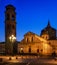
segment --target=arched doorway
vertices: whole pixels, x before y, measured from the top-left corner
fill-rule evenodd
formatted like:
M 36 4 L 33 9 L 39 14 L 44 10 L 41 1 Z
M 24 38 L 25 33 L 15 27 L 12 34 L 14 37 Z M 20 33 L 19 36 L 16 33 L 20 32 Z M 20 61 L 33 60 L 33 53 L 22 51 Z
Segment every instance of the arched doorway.
M 29 53 L 31 53 L 31 46 L 29 46 Z

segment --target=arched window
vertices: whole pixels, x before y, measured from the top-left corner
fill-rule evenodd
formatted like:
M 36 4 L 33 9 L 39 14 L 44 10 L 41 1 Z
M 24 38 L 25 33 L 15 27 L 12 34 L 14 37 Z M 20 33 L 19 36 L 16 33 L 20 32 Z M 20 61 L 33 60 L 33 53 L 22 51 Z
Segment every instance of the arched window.
M 33 36 L 32 38 L 32 43 L 33 41 Z
M 12 20 L 15 20 L 15 16 L 13 14 L 12 16 Z
M 37 49 L 37 53 L 39 53 L 39 49 Z
M 28 43 L 28 39 L 27 37 L 27 41 Z
M 31 53 L 31 47 L 29 47 L 29 53 Z

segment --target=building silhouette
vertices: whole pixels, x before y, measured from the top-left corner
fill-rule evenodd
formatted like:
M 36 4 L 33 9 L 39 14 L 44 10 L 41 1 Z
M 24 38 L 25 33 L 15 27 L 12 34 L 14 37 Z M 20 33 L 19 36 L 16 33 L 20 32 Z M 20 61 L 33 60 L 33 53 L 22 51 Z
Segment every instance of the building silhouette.
M 16 16 L 15 7 L 11 5 L 7 5 L 6 7 L 5 16 L 5 41 L 8 42 L 9 41 L 9 37 L 12 35 L 14 35 L 16 38 Z
M 16 37 L 16 16 L 15 7 L 12 5 L 8 5 L 6 6 L 5 17 L 5 42 L 1 43 L 2 47 L 3 50 L 0 50 L 7 54 L 13 54 L 13 53 L 16 48 L 16 42 L 17 44 Z M 3 47 L 4 45 L 4 49 Z M 14 46 L 15 46 L 15 47 L 14 48 Z
M 16 16 L 15 7 L 11 5 L 7 5 L 6 7 L 5 16 L 5 39 L 6 45 L 5 43 L 6 49 L 6 53 L 12 53 L 14 49 L 13 48 L 15 40 L 14 43 L 12 38 L 11 40 L 11 36 L 13 39 L 13 36 L 16 37 Z M 9 38 L 10 38 L 10 39 L 9 40 Z
M 56 28 L 55 30 L 52 26 L 51 28 L 50 21 L 48 21 L 48 25 L 42 30 L 40 36 L 30 31 L 28 32 L 24 35 L 24 40 L 23 38 L 20 42 L 16 41 L 16 16 L 15 7 L 12 5 L 8 5 L 6 6 L 5 17 L 5 42 L 0 42 L 0 54 L 12 54 L 10 55 L 15 54 L 21 54 L 19 53 L 24 54 L 36 54 L 45 55 L 49 55 L 53 53 L 53 52 L 57 53 L 57 45 L 56 32 L 57 34 L 56 30 Z

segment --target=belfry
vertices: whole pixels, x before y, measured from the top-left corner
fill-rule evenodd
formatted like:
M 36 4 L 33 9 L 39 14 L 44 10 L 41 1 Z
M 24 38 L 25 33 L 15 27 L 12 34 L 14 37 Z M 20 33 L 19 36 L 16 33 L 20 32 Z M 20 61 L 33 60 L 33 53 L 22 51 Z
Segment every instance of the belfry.
M 6 48 L 6 53 L 12 53 L 14 49 L 13 50 L 14 43 L 16 40 L 15 41 L 16 37 L 16 16 L 15 7 L 11 5 L 7 5 L 6 7 L 5 16 L 5 38 L 6 46 L 5 44 Z

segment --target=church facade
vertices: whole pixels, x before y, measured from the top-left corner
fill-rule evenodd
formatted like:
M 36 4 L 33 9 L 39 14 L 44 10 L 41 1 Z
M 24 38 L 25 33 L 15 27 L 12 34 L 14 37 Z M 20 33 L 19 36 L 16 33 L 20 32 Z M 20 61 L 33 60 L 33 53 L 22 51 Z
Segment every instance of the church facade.
M 20 43 L 19 45 L 18 43 L 18 53 L 28 53 L 35 54 L 33 53 L 38 54 L 45 55 L 50 54 L 50 51 L 52 54 L 52 48 L 48 43 L 47 45 L 47 41 L 34 33 L 30 32 L 29 32 L 25 34 L 24 38 Z
M 56 33 L 56 29 L 52 28 L 49 21 L 48 20 L 48 24 L 46 28 L 45 28 L 41 31 L 41 35 L 40 36 L 32 32 L 28 32 L 24 35 L 24 39 L 19 43 L 21 44 L 18 44 L 18 53 L 34 53 L 44 55 L 50 55 L 54 52 L 57 53 L 57 44 Z
M 55 31 L 57 30 L 52 27 L 51 26 L 49 21 L 48 20 L 48 25 L 42 30 L 40 36 L 34 33 L 29 31 L 30 32 L 28 32 L 24 35 L 24 39 L 23 39 L 19 42 L 16 41 L 16 16 L 15 7 L 11 5 L 7 5 L 6 7 L 5 16 L 5 42 L 0 42 L 0 55 L 2 53 L 11 54 L 15 53 L 20 54 L 20 53 L 24 54 L 25 53 L 34 54 L 47 55 L 51 55 L 54 51 L 57 55 L 57 42 L 56 34 L 57 32 Z

